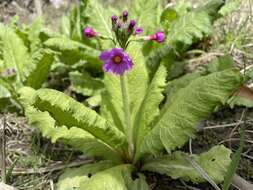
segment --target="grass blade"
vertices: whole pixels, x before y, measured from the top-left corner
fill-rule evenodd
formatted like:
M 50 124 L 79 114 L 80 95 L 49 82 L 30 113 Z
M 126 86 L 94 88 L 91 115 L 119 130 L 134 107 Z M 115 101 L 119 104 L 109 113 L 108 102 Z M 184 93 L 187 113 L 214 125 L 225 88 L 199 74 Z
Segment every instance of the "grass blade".
M 232 179 L 236 171 L 240 161 L 241 155 L 245 142 L 245 131 L 242 127 L 240 130 L 240 142 L 239 147 L 236 152 L 233 156 L 232 158 L 232 162 L 231 162 L 226 174 L 222 190 L 228 190 L 232 181 Z

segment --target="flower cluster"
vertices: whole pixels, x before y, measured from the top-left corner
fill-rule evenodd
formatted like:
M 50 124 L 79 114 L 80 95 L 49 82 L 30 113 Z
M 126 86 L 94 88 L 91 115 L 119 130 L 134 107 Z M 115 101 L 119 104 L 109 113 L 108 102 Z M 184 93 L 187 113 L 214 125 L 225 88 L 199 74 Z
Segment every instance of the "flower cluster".
M 159 31 L 152 35 L 146 36 L 140 36 L 143 32 L 142 28 L 138 26 L 136 20 L 132 19 L 129 19 L 128 11 L 124 11 L 121 16 L 112 15 L 111 19 L 112 25 L 112 30 L 116 36 L 112 39 L 109 37 L 102 36 L 98 33 L 91 27 L 84 28 L 83 33 L 86 38 L 93 38 L 110 39 L 114 42 L 115 46 L 119 46 L 121 48 L 114 48 L 109 51 L 107 50 L 101 53 L 100 58 L 104 63 L 103 68 L 105 72 L 110 72 L 117 75 L 123 75 L 125 71 L 132 69 L 133 63 L 129 55 L 124 51 L 132 40 L 138 41 L 142 40 L 147 41 L 155 41 L 161 43 L 165 41 L 165 34 L 163 31 Z

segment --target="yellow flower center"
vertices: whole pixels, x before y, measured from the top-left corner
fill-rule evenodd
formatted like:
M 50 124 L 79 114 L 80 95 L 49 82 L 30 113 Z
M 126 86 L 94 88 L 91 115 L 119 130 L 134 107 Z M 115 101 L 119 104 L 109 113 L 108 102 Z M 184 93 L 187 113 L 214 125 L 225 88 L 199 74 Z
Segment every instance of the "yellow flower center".
M 114 57 L 113 58 L 113 62 L 118 64 L 121 63 L 122 59 L 120 56 L 116 56 Z

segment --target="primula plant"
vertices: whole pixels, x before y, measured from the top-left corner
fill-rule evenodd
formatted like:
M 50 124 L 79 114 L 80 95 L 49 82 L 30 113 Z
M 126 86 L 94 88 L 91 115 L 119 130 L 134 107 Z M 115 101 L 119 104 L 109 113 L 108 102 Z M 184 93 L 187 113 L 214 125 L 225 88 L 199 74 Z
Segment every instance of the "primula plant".
M 130 19 L 127 10 L 119 17 L 115 15 L 111 17 L 113 36 L 104 36 L 90 26 L 85 27 L 83 31 L 87 39 L 95 38 L 114 44 L 106 50 L 101 52 L 99 58 L 103 63 L 102 67 L 105 73 L 104 80 L 105 89 L 102 93 L 102 101 L 99 114 L 61 92 L 50 89 L 41 89 L 37 90 L 27 87 L 20 89 L 21 99 L 26 110 L 26 114 L 31 124 L 38 127 L 46 138 L 51 138 L 53 142 L 59 140 L 90 156 L 95 158 L 93 163 L 74 169 L 69 169 L 59 178 L 58 190 L 105 190 L 109 189 L 118 190 L 149 190 L 143 171 L 150 171 L 168 175 L 174 179 L 181 179 L 195 183 L 205 182 L 206 180 L 195 168 L 191 162 L 197 163 L 209 176 L 213 180 L 218 183 L 222 182 L 230 161 L 230 155 L 231 151 L 222 145 L 215 146 L 208 151 L 200 154 L 192 154 L 178 150 L 185 145 L 189 139 L 194 138 L 199 123 L 217 108 L 224 104 L 243 83 L 243 78 L 238 70 L 232 68 L 199 77 L 188 85 L 181 88 L 165 100 L 163 94 L 166 84 L 167 71 L 162 63 L 153 75 L 149 75 L 141 49 L 141 44 L 151 40 L 162 44 L 165 40 L 165 33 L 161 30 L 153 31 L 156 33 L 147 36 L 141 34 L 145 29 L 138 26 L 143 24 Z

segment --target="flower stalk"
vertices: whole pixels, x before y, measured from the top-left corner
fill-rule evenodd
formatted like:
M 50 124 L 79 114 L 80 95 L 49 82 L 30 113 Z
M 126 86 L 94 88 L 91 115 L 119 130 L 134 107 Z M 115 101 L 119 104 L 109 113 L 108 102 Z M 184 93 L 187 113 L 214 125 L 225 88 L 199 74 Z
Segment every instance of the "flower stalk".
M 132 122 L 131 120 L 130 105 L 129 100 L 126 83 L 126 77 L 125 75 L 121 75 L 120 78 L 120 82 L 122 95 L 123 105 L 124 112 L 125 126 L 125 134 L 127 134 L 128 138 L 128 142 L 129 146 L 128 150 L 130 158 L 133 158 L 134 149 L 133 140 L 133 129 L 131 123 Z

